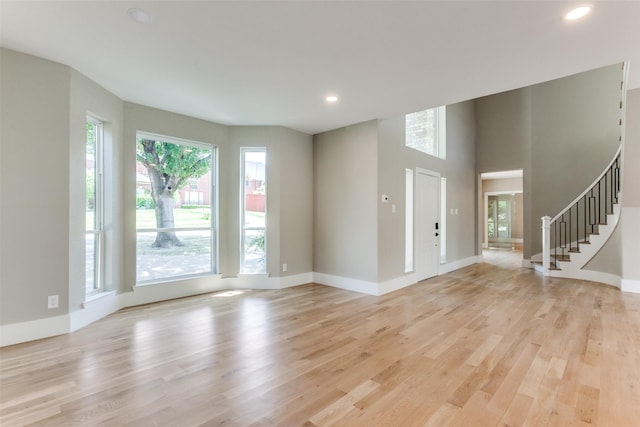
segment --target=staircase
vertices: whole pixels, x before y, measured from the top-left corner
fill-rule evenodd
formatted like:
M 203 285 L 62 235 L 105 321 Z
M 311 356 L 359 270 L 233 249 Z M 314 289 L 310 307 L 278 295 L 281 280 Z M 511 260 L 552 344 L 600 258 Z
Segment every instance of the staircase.
M 534 268 L 545 276 L 573 278 L 598 281 L 619 286 L 619 280 L 612 275 L 585 269 L 586 265 L 600 250 L 611 236 L 618 223 L 620 215 L 620 184 L 621 148 L 619 148 L 613 160 L 589 188 L 580 195 L 566 208 L 553 218 L 542 217 L 543 239 L 543 252 L 533 257 L 532 261 Z

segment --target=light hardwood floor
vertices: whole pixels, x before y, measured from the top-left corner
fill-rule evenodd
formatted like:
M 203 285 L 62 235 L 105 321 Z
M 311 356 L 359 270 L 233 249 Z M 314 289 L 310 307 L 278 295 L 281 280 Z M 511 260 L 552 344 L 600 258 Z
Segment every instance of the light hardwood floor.
M 486 261 L 378 298 L 313 284 L 283 290 L 209 294 L 123 310 L 74 333 L 1 349 L 0 425 L 107 426 L 249 426 L 323 426 L 327 425 L 356 426 L 571 426 L 640 426 L 640 295 L 625 294 L 616 289 L 595 283 L 542 277 L 517 266 L 510 253 L 489 253 Z

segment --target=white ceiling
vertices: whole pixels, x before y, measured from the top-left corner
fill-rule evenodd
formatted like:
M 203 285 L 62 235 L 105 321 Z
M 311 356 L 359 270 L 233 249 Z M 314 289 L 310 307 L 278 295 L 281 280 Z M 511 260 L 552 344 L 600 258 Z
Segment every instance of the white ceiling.
M 593 12 L 580 22 L 565 22 L 561 16 L 578 2 L 552 1 L 321 1 L 229 1 L 0 1 L 0 44 L 5 47 L 53 60 L 73 67 L 124 100 L 225 124 L 242 125 L 281 125 L 312 134 L 371 119 L 391 117 L 439 105 L 448 104 L 537 83 L 623 61 L 631 61 L 629 88 L 640 88 L 640 1 L 595 1 Z M 135 6 L 152 14 L 152 23 L 145 25 L 134 22 L 125 12 Z M 339 103 L 330 106 L 323 100 L 328 93 L 340 96 Z

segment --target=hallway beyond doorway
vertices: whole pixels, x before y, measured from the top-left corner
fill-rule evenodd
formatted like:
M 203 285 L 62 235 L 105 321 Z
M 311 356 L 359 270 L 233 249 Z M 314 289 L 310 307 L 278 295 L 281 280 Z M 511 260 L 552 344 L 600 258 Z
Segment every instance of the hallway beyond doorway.
M 496 248 L 484 249 L 482 252 L 482 261 L 488 264 L 510 269 L 518 269 L 522 267 L 522 262 L 523 256 L 522 249 L 522 245 L 515 245 L 515 249 L 508 248 L 500 249 Z

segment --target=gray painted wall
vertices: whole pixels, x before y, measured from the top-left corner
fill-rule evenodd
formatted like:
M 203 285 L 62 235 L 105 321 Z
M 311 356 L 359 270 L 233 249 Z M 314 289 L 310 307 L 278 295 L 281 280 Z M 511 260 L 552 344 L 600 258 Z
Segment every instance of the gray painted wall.
M 124 104 L 121 100 L 75 70 L 71 69 L 69 157 L 70 161 L 69 174 L 70 179 L 69 192 L 70 201 L 69 208 L 69 266 L 70 270 L 69 285 L 69 312 L 80 310 L 85 298 L 84 286 L 85 280 L 85 204 L 86 126 L 86 119 L 88 114 L 103 122 L 104 140 L 104 198 L 111 202 L 105 206 L 103 222 L 105 234 L 105 289 L 121 292 L 123 284 L 123 235 L 122 230 L 123 194 L 122 132 Z
M 555 216 L 585 190 L 612 160 L 620 144 L 621 129 L 619 122 L 621 115 L 619 104 L 622 98 L 620 87 L 623 75 L 619 64 L 537 85 L 532 88 L 532 169 L 529 175 L 531 179 L 531 211 L 536 231 L 525 246 L 529 254 L 540 253 L 541 247 L 540 218 L 545 215 Z
M 621 223 L 622 231 L 622 261 L 623 279 L 640 282 L 640 265 L 638 251 L 638 245 L 640 241 L 640 168 L 637 163 L 640 159 L 640 88 L 627 92 L 626 103 L 626 112 L 625 145 L 623 155 L 623 190 Z
M 2 262 L 0 273 L 0 323 L 5 324 L 61 315 L 69 310 L 69 210 L 70 72 L 69 67 L 1 48 L 0 53 L 1 96 L 0 113 L 1 128 L 0 132 L 1 222 L 0 258 Z M 59 309 L 47 309 L 48 295 L 59 295 Z
M 312 136 L 280 127 L 230 127 L 130 103 L 126 103 L 69 67 L 2 48 L 1 71 L 0 183 L 2 195 L 0 209 L 0 324 L 4 325 L 61 316 L 81 309 L 84 301 L 84 224 L 86 116 L 90 114 L 105 122 L 106 198 L 111 201 L 104 218 L 108 241 L 107 247 L 106 288 L 121 293 L 131 292 L 135 284 L 135 135 L 137 130 L 207 143 L 219 146 L 220 252 L 220 271 L 227 276 L 237 275 L 239 260 L 239 226 L 238 219 L 240 146 L 267 147 L 268 165 L 268 270 L 272 277 L 309 273 L 312 268 L 313 147 Z M 48 295 L 59 295 L 60 308 L 47 310 Z M 289 263 L 288 273 L 281 272 L 281 262 Z
M 541 251 L 540 218 L 545 215 L 554 216 L 590 185 L 612 159 L 618 146 L 621 129 L 618 123 L 620 116 L 619 103 L 621 99 L 620 82 L 623 75 L 619 64 L 525 88 L 486 97 L 476 100 L 477 138 L 477 169 L 479 173 L 504 170 L 523 169 L 524 205 L 524 259 Z
M 378 224 L 378 187 L 377 176 L 378 154 L 377 121 L 371 121 L 315 135 L 313 151 L 314 165 L 314 272 L 372 282 L 378 282 L 377 234 Z
M 405 241 L 405 169 L 424 168 L 441 174 L 446 179 L 447 193 L 446 200 L 447 206 L 446 235 L 447 262 L 457 261 L 476 255 L 475 242 L 475 233 L 469 231 L 476 229 L 475 129 L 473 101 L 447 106 L 446 113 L 447 120 L 446 137 L 446 160 L 431 156 L 405 146 L 405 116 L 382 120 L 378 124 L 379 139 L 378 176 L 379 195 L 386 194 L 390 197 L 389 204 L 381 204 L 378 197 L 379 215 L 378 231 L 379 235 L 379 281 L 387 281 L 404 275 Z M 391 204 L 396 204 L 396 214 L 391 212 Z M 458 215 L 451 214 L 451 209 L 458 209 Z
M 281 226 L 280 253 L 280 269 L 285 262 L 289 268 L 287 272 L 280 272 L 281 276 L 300 274 L 313 271 L 313 140 L 312 136 L 284 128 L 280 128 L 281 137 L 278 155 L 280 162 L 280 192 L 281 196 L 280 217 Z
M 531 88 L 527 87 L 481 98 L 475 100 L 476 126 L 477 130 L 476 137 L 476 165 L 478 173 L 514 170 L 522 169 L 524 175 L 522 180 L 523 202 L 523 238 L 525 242 L 530 241 L 532 233 L 538 232 L 539 228 L 532 218 L 531 207 L 531 151 L 532 134 Z M 524 258 L 531 257 L 525 243 L 523 249 Z M 479 200 L 480 212 L 484 211 L 483 200 Z M 481 245 L 483 234 L 480 228 L 480 239 L 477 245 Z M 480 217 L 481 222 L 485 221 Z
M 640 89 L 636 89 L 627 92 L 626 101 L 625 136 L 625 145 L 623 155 L 623 187 L 624 192 L 621 205 L 625 208 L 630 207 L 640 208 L 640 169 L 636 162 L 640 160 Z

